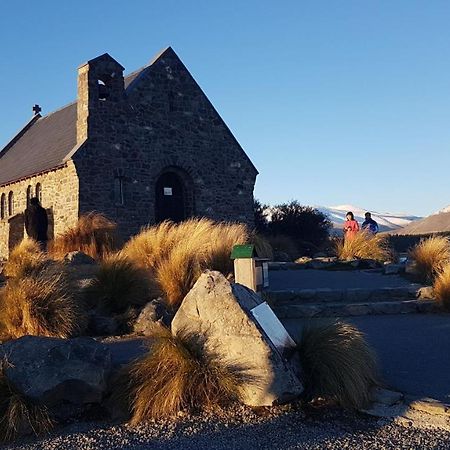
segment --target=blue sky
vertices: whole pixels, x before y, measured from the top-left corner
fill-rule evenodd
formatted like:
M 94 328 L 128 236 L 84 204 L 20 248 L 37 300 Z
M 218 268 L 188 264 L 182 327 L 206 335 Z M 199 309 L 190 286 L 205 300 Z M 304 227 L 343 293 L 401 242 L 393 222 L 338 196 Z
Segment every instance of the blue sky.
M 4 2 L 0 8 L 0 145 L 4 144 L 30 118 L 32 104 L 39 103 L 46 114 L 76 98 L 76 67 L 88 59 L 108 51 L 130 72 L 145 64 L 163 47 L 171 45 L 190 70 L 260 171 L 254 194 L 263 202 L 274 203 L 295 199 L 310 205 L 352 204 L 373 210 L 427 215 L 450 203 L 450 2 L 437 0 L 309 1 L 235 1 L 113 0 L 64 2 L 49 0 Z

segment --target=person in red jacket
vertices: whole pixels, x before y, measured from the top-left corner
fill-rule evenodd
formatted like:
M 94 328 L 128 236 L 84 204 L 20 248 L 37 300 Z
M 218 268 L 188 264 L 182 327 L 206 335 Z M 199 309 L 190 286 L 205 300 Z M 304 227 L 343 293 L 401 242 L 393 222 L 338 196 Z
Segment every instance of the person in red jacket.
M 350 210 L 346 215 L 346 221 L 343 226 L 344 236 L 345 239 L 352 239 L 356 234 L 359 230 L 359 226 L 358 222 L 354 219 L 354 215 Z

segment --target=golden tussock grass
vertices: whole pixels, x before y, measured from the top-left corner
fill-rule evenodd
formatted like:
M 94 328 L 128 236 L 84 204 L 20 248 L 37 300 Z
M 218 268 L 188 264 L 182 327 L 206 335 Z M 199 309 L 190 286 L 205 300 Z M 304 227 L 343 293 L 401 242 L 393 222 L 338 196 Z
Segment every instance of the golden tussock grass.
M 10 252 L 9 258 L 4 267 L 3 272 L 7 277 L 18 277 L 27 275 L 34 271 L 43 269 L 49 262 L 49 257 L 40 248 L 38 243 L 31 239 L 25 239 Z
M 336 240 L 335 245 L 335 252 L 339 259 L 345 260 L 352 259 L 371 259 L 379 261 L 384 261 L 389 260 L 392 256 L 388 244 L 388 236 L 379 234 L 374 235 L 371 233 L 363 230 L 355 234 L 352 238 L 348 238 L 344 240 L 340 239 Z
M 410 250 L 409 257 L 415 262 L 415 271 L 420 278 L 425 282 L 432 282 L 435 276 L 442 271 L 445 266 L 450 263 L 450 240 L 448 237 L 438 236 L 435 236 L 422 240 Z
M 18 392 L 8 381 L 4 373 L 4 368 L 7 361 L 2 361 L 0 368 L 0 441 L 9 441 L 14 439 L 23 431 L 31 430 L 35 435 L 47 432 L 54 426 L 45 407 L 33 403 Z
M 446 310 L 450 311 L 450 262 L 441 270 L 434 280 L 433 291 L 436 299 Z
M 355 327 L 342 321 L 313 326 L 307 326 L 303 329 L 299 344 L 299 349 L 302 368 L 304 370 L 306 395 L 310 399 L 317 397 L 323 397 L 335 400 L 343 407 L 360 409 L 366 407 L 370 402 L 370 389 L 377 384 L 377 363 L 372 351 L 366 342 L 362 333 Z
M 191 219 L 178 224 L 166 222 L 145 229 L 126 244 L 121 254 L 129 259 L 138 266 L 148 270 L 151 277 L 157 280 L 161 292 L 171 306 L 175 307 L 179 305 L 184 297 L 190 290 L 200 274 L 206 269 L 217 270 L 228 276 L 233 272 L 233 263 L 230 258 L 233 245 L 248 243 L 250 238 L 246 225 L 226 223 L 216 223 L 208 219 Z
M 134 265 L 132 261 L 120 255 L 115 255 L 107 258 L 101 262 L 98 271 L 89 285 L 84 289 L 83 293 L 88 305 L 94 308 L 98 306 L 107 311 L 117 313 L 123 313 L 129 306 L 143 306 L 152 298 L 155 290 L 152 284 L 148 274 L 145 270 Z
M 18 278 L 13 278 L 8 281 L 0 296 L 0 324 L 7 337 L 16 338 L 26 335 L 50 336 L 66 338 L 76 335 L 84 328 L 86 321 L 84 312 L 74 297 L 71 293 L 64 273 L 54 271 L 49 269 Z
M 168 330 L 161 329 L 159 333 L 151 339 L 149 346 L 149 353 L 141 359 L 133 363 L 129 371 L 130 387 L 131 424 L 136 424 L 148 420 L 176 415 L 180 411 L 188 411 L 218 407 L 224 407 L 240 400 L 242 387 L 248 378 L 245 370 L 237 365 L 226 364 L 216 355 L 205 352 L 205 342 L 197 336 L 186 332 L 180 332 L 177 337 L 172 336 Z
M 117 246 L 116 224 L 100 213 L 92 212 L 80 217 L 76 225 L 68 229 L 62 234 L 57 236 L 53 241 L 49 243 L 49 253 L 56 258 L 62 258 L 68 253 L 74 251 L 81 251 L 89 255 L 95 259 L 100 260 L 113 253 Z

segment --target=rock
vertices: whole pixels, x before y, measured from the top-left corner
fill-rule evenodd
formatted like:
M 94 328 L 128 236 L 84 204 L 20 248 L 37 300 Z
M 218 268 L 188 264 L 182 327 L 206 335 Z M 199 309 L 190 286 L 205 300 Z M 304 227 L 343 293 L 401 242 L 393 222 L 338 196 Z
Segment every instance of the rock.
M 96 261 L 90 256 L 80 251 L 74 251 L 67 253 L 64 257 L 64 261 L 69 265 L 84 265 L 86 264 L 91 265 L 96 264 Z
M 244 387 L 243 398 L 244 403 L 251 406 L 268 406 L 284 403 L 297 397 L 304 391 L 297 375 L 301 364 L 292 357 L 290 361 L 274 346 L 261 326 L 256 322 L 250 310 L 262 302 L 261 298 L 252 291 L 239 284 L 230 284 L 220 272 L 205 271 L 184 299 L 172 322 L 172 333 L 177 334 L 181 329 L 203 336 L 207 336 L 206 349 L 219 355 L 227 362 L 241 365 L 247 369 L 249 375 L 254 377 L 256 382 L 247 383 Z
M 1 345 L 0 353 L 8 362 L 4 372 L 9 382 L 21 393 L 40 404 L 53 408 L 66 403 L 72 404 L 75 411 L 78 406 L 100 402 L 107 386 L 107 379 L 111 370 L 111 356 L 108 347 L 90 338 L 63 339 L 46 337 L 30 336 L 25 336 Z
M 384 274 L 387 275 L 392 275 L 402 273 L 406 272 L 405 271 L 405 267 L 407 267 L 403 264 L 386 264 L 384 267 Z
M 422 299 L 434 299 L 434 295 L 433 288 L 432 286 L 424 286 L 426 287 L 422 287 L 417 290 L 417 298 Z
M 404 396 L 401 392 L 394 391 L 386 389 L 379 387 L 375 387 L 371 389 L 370 395 L 371 401 L 388 406 L 392 406 L 402 401 Z
M 150 335 L 153 333 L 155 325 L 165 324 L 169 326 L 171 318 L 164 304 L 161 299 L 156 299 L 147 303 L 145 307 L 141 311 L 134 324 L 133 329 L 135 333 L 146 335 Z
M 326 261 L 318 259 L 314 259 L 316 260 L 312 260 L 308 265 L 309 266 L 313 269 L 320 270 L 329 268 L 334 266 L 335 264 L 335 262 L 331 261 Z
M 88 312 L 89 320 L 87 334 L 93 336 L 109 336 L 118 335 L 119 325 L 117 321 L 114 317 L 107 316 L 100 314 L 97 310 L 92 310 Z

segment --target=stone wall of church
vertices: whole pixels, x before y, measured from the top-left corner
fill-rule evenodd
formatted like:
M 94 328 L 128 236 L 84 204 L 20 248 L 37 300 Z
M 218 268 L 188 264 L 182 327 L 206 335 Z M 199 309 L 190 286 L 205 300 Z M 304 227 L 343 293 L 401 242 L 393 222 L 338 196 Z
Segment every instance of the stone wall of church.
M 135 234 L 141 226 L 155 222 L 155 186 L 159 175 L 170 167 L 182 174 L 188 189 L 188 206 L 190 215 L 209 217 L 218 220 L 238 221 L 253 225 L 253 190 L 257 172 L 219 115 L 173 51 L 169 48 L 127 88 L 125 95 L 92 102 L 92 96 L 86 95 L 84 89 L 95 84 L 91 80 L 89 86 L 79 83 L 79 99 L 89 98 L 89 111 L 78 124 L 78 135 L 85 136 L 80 127 L 86 127 L 88 139 L 81 149 L 74 155 L 80 186 L 80 213 L 98 209 L 118 222 L 125 235 Z M 97 77 L 102 71 L 98 60 L 95 67 L 84 67 L 79 80 L 89 80 L 89 71 Z M 79 104 L 80 111 L 85 110 L 88 105 Z M 118 197 L 118 189 L 123 200 Z
M 22 240 L 26 234 L 24 228 L 24 213 L 27 203 L 27 195 L 40 197 L 42 206 L 47 210 L 49 221 L 49 238 L 61 233 L 69 227 L 74 225 L 78 218 L 78 207 L 79 187 L 77 175 L 74 164 L 70 160 L 65 167 L 0 187 L 0 259 L 7 259 L 10 250 Z M 8 201 L 12 192 L 12 202 Z

